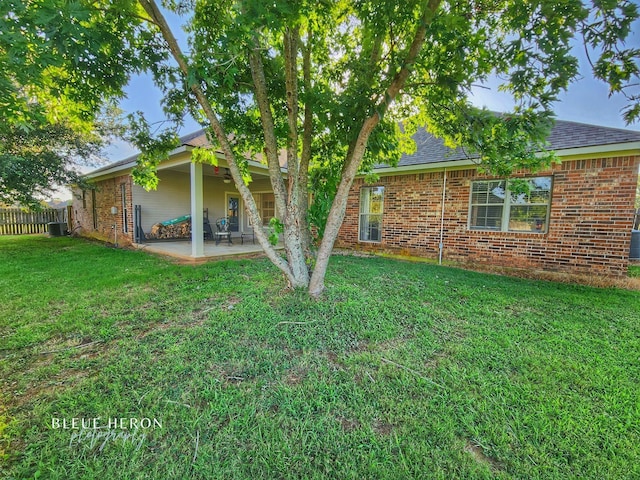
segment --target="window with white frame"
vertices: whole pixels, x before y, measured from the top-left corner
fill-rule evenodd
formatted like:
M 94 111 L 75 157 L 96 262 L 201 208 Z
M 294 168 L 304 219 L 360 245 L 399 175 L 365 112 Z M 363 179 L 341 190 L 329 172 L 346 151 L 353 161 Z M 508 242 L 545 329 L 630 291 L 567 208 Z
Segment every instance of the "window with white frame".
M 256 204 L 263 226 L 269 226 L 271 219 L 277 216 L 275 205 L 275 196 L 273 192 L 254 192 L 254 197 Z M 250 218 L 247 218 L 247 225 L 249 228 L 253 228 Z
M 271 218 L 275 217 L 275 197 L 273 193 L 262 193 L 260 196 L 260 213 L 263 225 L 268 226 Z
M 547 233 L 548 228 L 552 183 L 552 177 L 537 177 L 517 181 L 527 183 L 524 193 L 521 188 L 515 188 L 515 181 L 501 180 L 476 181 L 472 182 L 469 218 L 469 229 L 474 230 L 482 230 Z
M 381 242 L 383 206 L 384 194 L 384 187 L 378 186 L 376 187 L 366 187 L 362 188 L 360 196 L 360 213 L 359 236 L 359 241 L 372 242 Z

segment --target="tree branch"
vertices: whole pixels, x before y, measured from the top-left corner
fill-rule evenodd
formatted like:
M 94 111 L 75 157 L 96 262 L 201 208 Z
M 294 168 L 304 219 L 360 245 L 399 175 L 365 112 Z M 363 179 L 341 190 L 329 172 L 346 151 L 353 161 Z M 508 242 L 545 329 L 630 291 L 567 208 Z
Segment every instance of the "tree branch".
M 244 183 L 240 170 L 227 136 L 217 116 L 206 97 L 201 86 L 197 81 L 188 86 L 202 108 L 219 143 L 228 163 L 231 174 L 243 200 L 251 222 L 255 226 L 254 231 L 259 243 L 270 260 L 286 275 L 290 282 L 293 280 L 289 265 L 278 253 L 270 243 L 265 232 L 260 228 L 261 220 L 255 201 L 249 189 Z M 189 78 L 189 66 L 172 31 L 154 0 L 137 0 L 158 27 L 172 55 L 176 61 L 185 78 Z
M 415 34 L 401 68 L 397 73 L 392 81 L 385 94 L 384 98 L 378 105 L 377 114 L 381 119 L 402 88 L 413 69 L 413 65 L 425 41 L 428 25 L 433 18 L 442 0 L 429 0 L 425 8 L 418 28 Z
M 311 52 L 312 32 L 310 28 L 307 34 L 307 44 L 303 48 L 303 82 L 305 98 L 304 107 L 304 114 L 302 140 L 302 149 L 298 174 L 298 182 L 300 190 L 301 210 L 308 212 L 309 203 L 308 180 L 308 174 L 312 153 L 313 125 L 313 108 L 311 70 Z M 309 250 L 311 242 L 308 219 L 306 215 L 302 220 L 301 230 L 303 245 L 303 249 L 306 255 L 310 255 Z
M 299 28 L 287 26 L 283 36 L 284 49 L 285 88 L 286 96 L 288 131 L 287 150 L 288 194 L 284 236 L 285 248 L 292 271 L 296 277 L 300 279 L 304 286 L 308 286 L 309 272 L 305 262 L 305 236 L 303 230 L 306 225 L 306 211 L 301 204 L 303 189 L 299 182 L 298 137 L 298 56 Z
M 384 115 L 389 107 L 403 87 L 412 70 L 413 65 L 425 41 L 428 26 L 433 19 L 442 0 L 427 0 L 424 5 L 422 14 L 402 66 L 393 79 L 386 91 L 383 100 L 377 105 L 376 112 L 364 121 L 356 139 L 349 147 L 339 186 L 328 216 L 325 233 L 321 243 L 316 261 L 316 266 L 310 282 L 309 293 L 313 296 L 319 296 L 325 288 L 323 280 L 332 250 L 345 214 L 348 195 L 364 155 L 369 137 Z
M 260 51 L 257 45 L 249 52 L 249 57 L 254 90 L 256 102 L 259 108 L 265 143 L 265 154 L 268 166 L 271 182 L 274 189 L 276 208 L 280 215 L 286 215 L 286 210 L 287 196 L 278 156 L 278 150 L 275 132 L 275 126 L 267 91 L 266 80 Z
M 297 29 L 286 28 L 284 35 L 285 84 L 286 92 L 287 115 L 289 131 L 288 133 L 287 156 L 287 168 L 289 175 L 289 195 L 292 195 L 294 186 L 296 183 L 299 170 L 298 159 L 298 96 L 297 63 L 298 41 L 299 33 Z

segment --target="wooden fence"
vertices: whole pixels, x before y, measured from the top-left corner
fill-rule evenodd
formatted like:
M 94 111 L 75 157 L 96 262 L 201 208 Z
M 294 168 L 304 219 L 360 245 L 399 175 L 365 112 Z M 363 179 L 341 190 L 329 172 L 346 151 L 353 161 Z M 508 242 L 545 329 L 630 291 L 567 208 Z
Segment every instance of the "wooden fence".
M 48 223 L 53 222 L 67 223 L 67 208 L 57 209 L 47 209 L 35 212 L 25 211 L 19 208 L 0 208 L 0 235 L 17 235 L 28 234 L 47 233 L 48 229 Z

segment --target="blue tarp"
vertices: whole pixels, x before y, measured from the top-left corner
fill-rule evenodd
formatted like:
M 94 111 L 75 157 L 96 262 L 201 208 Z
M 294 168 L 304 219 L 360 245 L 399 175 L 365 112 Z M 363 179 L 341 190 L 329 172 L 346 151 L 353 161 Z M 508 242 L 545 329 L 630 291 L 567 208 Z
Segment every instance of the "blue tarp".
M 161 225 L 166 226 L 172 225 L 184 222 L 188 220 L 191 218 L 190 214 L 186 215 L 183 215 L 183 216 L 172 219 L 162 222 L 161 221 Z

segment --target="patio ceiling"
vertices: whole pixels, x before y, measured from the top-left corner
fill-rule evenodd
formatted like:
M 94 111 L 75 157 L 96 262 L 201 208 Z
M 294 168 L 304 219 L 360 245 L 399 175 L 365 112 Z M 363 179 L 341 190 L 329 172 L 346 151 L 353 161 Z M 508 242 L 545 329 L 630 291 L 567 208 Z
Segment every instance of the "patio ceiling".
M 207 164 L 202 164 L 202 172 L 203 176 L 223 179 L 223 178 L 227 172 L 227 167 L 225 161 L 220 161 L 220 165 L 217 174 L 214 166 Z M 157 170 L 166 170 L 182 172 L 186 174 L 190 174 L 190 166 L 191 162 L 190 159 L 185 159 L 183 162 L 170 164 L 165 166 L 160 165 Z M 251 166 L 250 164 L 249 170 L 254 180 L 270 178 L 269 177 L 266 167 L 258 166 Z

